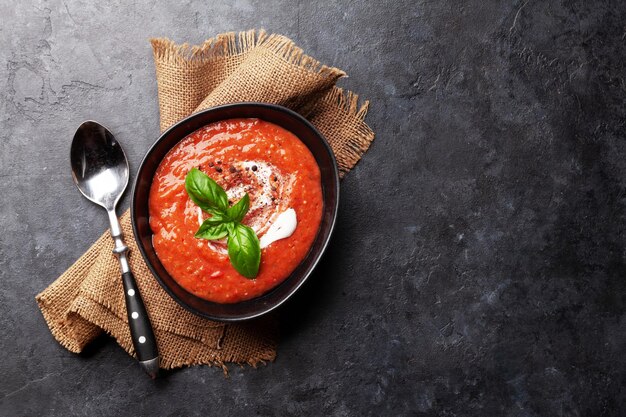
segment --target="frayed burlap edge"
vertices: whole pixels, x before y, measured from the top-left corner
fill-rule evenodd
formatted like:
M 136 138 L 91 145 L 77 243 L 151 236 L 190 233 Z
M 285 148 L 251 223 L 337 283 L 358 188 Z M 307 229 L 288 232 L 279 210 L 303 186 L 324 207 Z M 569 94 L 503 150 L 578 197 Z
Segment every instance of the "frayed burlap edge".
M 282 35 L 276 34 L 268 35 L 264 29 L 238 32 L 230 32 L 221 34 L 207 40 L 200 45 L 190 45 L 186 43 L 179 45 L 167 38 L 154 38 L 150 40 L 153 47 L 153 52 L 155 60 L 168 63 L 182 68 L 200 66 L 218 58 L 227 58 L 237 55 L 244 54 L 256 47 L 265 48 L 280 56 L 290 64 L 324 76 L 328 76 L 333 78 L 345 76 L 345 72 L 337 68 L 324 65 L 314 58 L 308 55 L 290 39 Z

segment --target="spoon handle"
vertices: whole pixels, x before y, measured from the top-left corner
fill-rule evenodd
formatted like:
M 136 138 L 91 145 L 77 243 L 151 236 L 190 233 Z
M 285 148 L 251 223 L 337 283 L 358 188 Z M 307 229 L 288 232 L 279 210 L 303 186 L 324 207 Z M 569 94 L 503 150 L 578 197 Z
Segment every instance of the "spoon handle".
M 156 341 L 150 321 L 140 293 L 133 275 L 131 271 L 127 271 L 122 274 L 122 278 L 125 295 L 126 306 L 129 325 L 133 344 L 140 364 L 149 375 L 154 378 L 158 370 L 158 364 L 159 356 Z
M 159 369 L 159 357 L 157 345 L 152 326 L 135 279 L 130 267 L 127 257 L 128 249 L 123 240 L 123 233 L 114 208 L 108 211 L 110 225 L 110 232 L 114 242 L 114 247 L 113 252 L 119 260 L 124 290 L 127 314 L 130 330 L 132 342 L 140 365 L 148 374 L 153 380 L 157 376 Z

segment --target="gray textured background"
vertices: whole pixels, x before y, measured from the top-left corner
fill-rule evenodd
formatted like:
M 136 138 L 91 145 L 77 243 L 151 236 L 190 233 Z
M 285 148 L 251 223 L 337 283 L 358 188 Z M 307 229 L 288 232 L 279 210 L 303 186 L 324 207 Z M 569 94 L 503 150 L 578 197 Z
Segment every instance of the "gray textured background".
M 0 1 L 0 364 L 0 415 L 295 415 L 622 416 L 626 405 L 626 257 L 624 237 L 626 207 L 625 74 L 626 5 L 619 1 L 390 1 L 382 3 L 362 0 L 323 3 L 280 1 L 190 2 L 168 6 L 154 2 Z M 109 126 L 124 145 L 133 170 L 158 133 L 158 110 L 149 36 L 168 36 L 177 41 L 199 42 L 219 32 L 257 27 L 285 34 L 323 62 L 340 67 L 351 76 L 340 83 L 373 101 L 368 119 L 378 138 L 359 166 L 343 181 L 339 225 L 326 259 L 307 287 L 286 308 L 277 362 L 258 369 L 233 367 L 227 380 L 219 368 L 197 367 L 173 372 L 153 384 L 112 340 L 104 337 L 79 356 L 67 352 L 52 339 L 33 298 L 71 264 L 105 229 L 106 215 L 76 192 L 69 173 L 69 144 L 79 122 L 92 117 Z

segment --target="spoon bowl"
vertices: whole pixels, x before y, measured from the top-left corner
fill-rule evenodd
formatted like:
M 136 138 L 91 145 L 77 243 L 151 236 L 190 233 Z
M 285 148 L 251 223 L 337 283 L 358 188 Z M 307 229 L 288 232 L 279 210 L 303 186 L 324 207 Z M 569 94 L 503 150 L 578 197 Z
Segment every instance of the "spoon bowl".
M 73 179 L 78 189 L 86 198 L 108 210 L 112 210 L 117 204 L 128 184 L 129 178 L 129 167 L 127 159 L 123 150 L 110 131 L 95 121 L 86 121 L 80 125 L 75 134 L 71 148 L 70 157 Z

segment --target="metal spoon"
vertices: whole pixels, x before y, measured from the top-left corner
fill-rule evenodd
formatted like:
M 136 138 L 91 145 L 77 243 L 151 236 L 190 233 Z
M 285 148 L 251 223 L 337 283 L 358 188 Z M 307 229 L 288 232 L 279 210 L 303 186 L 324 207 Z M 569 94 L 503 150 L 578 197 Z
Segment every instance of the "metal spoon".
M 153 378 L 157 376 L 159 368 L 159 357 L 156 341 L 151 324 L 138 288 L 127 259 L 128 247 L 124 244 L 121 226 L 116 214 L 115 208 L 129 181 L 129 166 L 124 151 L 108 129 L 94 121 L 83 122 L 75 133 L 71 147 L 71 163 L 73 179 L 80 192 L 89 200 L 105 208 L 108 214 L 110 225 L 110 231 L 115 243 L 114 253 L 118 258 L 122 275 L 128 319 L 133 344 L 141 367 Z

